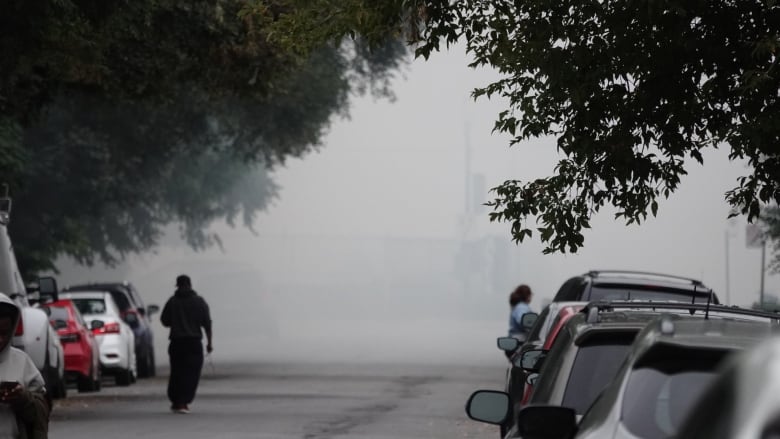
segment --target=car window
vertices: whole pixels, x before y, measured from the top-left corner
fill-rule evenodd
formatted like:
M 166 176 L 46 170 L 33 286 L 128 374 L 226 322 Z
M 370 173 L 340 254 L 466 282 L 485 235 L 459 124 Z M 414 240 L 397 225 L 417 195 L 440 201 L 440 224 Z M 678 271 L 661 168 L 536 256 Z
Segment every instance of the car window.
M 66 322 L 69 321 L 69 316 L 68 309 L 64 307 L 54 306 L 46 306 L 45 310 L 48 315 L 50 320 L 61 320 Z
M 594 285 L 591 290 L 590 300 L 594 301 L 599 300 L 646 300 L 669 301 L 679 301 L 692 302 L 692 291 L 678 290 L 663 290 L 631 285 Z M 695 303 L 706 303 L 708 299 L 706 294 L 697 293 Z
M 733 368 L 719 375 L 714 384 L 709 387 L 695 404 L 683 428 L 680 432 L 679 437 L 688 437 L 696 435 L 712 439 L 729 439 L 732 434 L 732 423 L 735 412 L 736 395 L 735 390 L 737 376 L 736 369 Z
M 137 308 L 145 308 L 144 302 L 143 301 L 140 295 L 137 290 L 133 287 L 131 286 L 129 290 L 131 294 L 131 298 Z
M 637 436 L 648 439 L 664 439 L 675 436 L 691 408 L 715 377 L 715 369 L 726 353 L 722 351 L 698 349 L 668 348 L 661 354 L 655 353 L 652 360 L 642 362 L 642 365 L 631 372 L 623 399 L 622 419 L 627 429 Z
M 124 312 L 132 307 L 132 306 L 128 297 L 125 293 L 117 290 L 114 290 L 110 292 L 120 312 Z
M 538 317 L 536 322 L 531 329 L 528 338 L 528 342 L 532 342 L 541 340 L 549 329 L 548 318 L 550 310 L 550 306 L 546 306 Z M 541 333 L 545 333 L 544 335 Z
M 81 314 L 85 315 L 106 314 L 106 305 L 104 300 L 99 298 L 76 298 L 71 299 Z
M 580 347 L 578 351 L 569 376 L 564 395 L 562 405 L 574 409 L 577 414 L 584 414 L 596 398 L 611 381 L 624 361 L 635 334 L 629 336 L 620 336 L 610 340 L 601 340 L 595 343 L 590 343 Z
M 73 312 L 74 315 L 77 322 L 81 325 L 85 327 L 87 327 L 86 323 L 83 319 L 83 317 L 77 307 L 74 307 Z

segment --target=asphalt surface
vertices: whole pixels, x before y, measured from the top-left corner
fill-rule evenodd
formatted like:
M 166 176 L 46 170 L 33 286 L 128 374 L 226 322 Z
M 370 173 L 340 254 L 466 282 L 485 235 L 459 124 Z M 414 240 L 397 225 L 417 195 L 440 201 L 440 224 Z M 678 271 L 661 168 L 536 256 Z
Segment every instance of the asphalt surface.
M 67 400 L 56 401 L 50 424 L 50 439 L 121 438 L 237 438 L 492 438 L 498 437 L 498 428 L 468 420 L 464 412 L 465 402 L 472 391 L 481 388 L 502 389 L 504 370 L 502 364 L 478 366 L 474 365 L 342 364 L 258 363 L 211 364 L 207 361 L 198 394 L 189 415 L 171 413 L 165 394 L 167 379 L 164 371 L 156 378 L 140 380 L 130 387 L 121 388 L 106 384 L 100 393 L 80 394 L 70 388 Z

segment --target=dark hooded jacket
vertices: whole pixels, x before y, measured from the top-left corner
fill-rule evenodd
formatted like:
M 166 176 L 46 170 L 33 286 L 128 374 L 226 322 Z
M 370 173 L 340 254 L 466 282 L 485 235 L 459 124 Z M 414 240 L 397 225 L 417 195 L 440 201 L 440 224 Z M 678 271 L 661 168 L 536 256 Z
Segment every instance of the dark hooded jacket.
M 50 406 L 47 400 L 44 380 L 31 359 L 25 352 L 11 346 L 10 341 L 0 353 L 0 381 L 14 381 L 19 383 L 24 387 L 19 399 L 8 405 L 3 404 L 0 410 L 9 410 L 15 415 L 19 439 L 46 439 L 48 435 L 48 429 Z M 13 323 L 10 328 L 15 328 L 19 319 L 20 311 L 16 304 L 5 294 L 0 294 L 0 307 L 13 313 Z
M 193 290 L 188 288 L 178 288 L 173 297 L 171 297 L 165 305 L 161 314 L 160 320 L 163 325 L 170 328 L 170 332 L 169 339 L 202 339 L 203 334 L 202 329 L 206 331 L 207 333 L 211 331 L 211 321 L 209 308 L 205 300 Z

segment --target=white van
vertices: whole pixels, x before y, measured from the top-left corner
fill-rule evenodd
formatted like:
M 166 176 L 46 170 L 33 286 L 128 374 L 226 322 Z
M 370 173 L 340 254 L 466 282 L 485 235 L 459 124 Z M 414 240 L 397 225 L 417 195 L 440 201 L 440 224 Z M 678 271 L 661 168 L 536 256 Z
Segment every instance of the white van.
M 4 294 L 11 298 L 21 309 L 21 317 L 12 342 L 13 346 L 23 350 L 29 355 L 41 373 L 46 382 L 47 390 L 52 398 L 63 398 L 66 394 L 66 388 L 64 378 L 64 363 L 63 350 L 57 332 L 51 325 L 47 313 L 40 308 L 32 306 L 29 302 L 25 285 L 21 277 L 7 228 L 10 218 L 10 198 L 0 198 L 0 293 Z

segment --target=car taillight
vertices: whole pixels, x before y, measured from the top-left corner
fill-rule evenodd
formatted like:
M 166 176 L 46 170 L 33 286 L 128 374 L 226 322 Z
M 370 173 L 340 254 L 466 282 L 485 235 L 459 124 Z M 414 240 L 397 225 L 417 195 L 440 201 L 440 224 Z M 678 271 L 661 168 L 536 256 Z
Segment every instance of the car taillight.
M 78 342 L 80 338 L 79 334 L 77 333 L 72 333 L 68 334 L 64 334 L 60 335 L 60 341 L 63 343 L 74 342 Z
M 93 333 L 98 335 L 103 334 L 120 333 L 120 324 L 116 322 L 110 322 L 112 323 L 107 323 L 100 327 L 93 330 Z
M 20 336 L 24 335 L 24 327 L 22 318 L 21 313 L 15 330 L 15 336 Z

